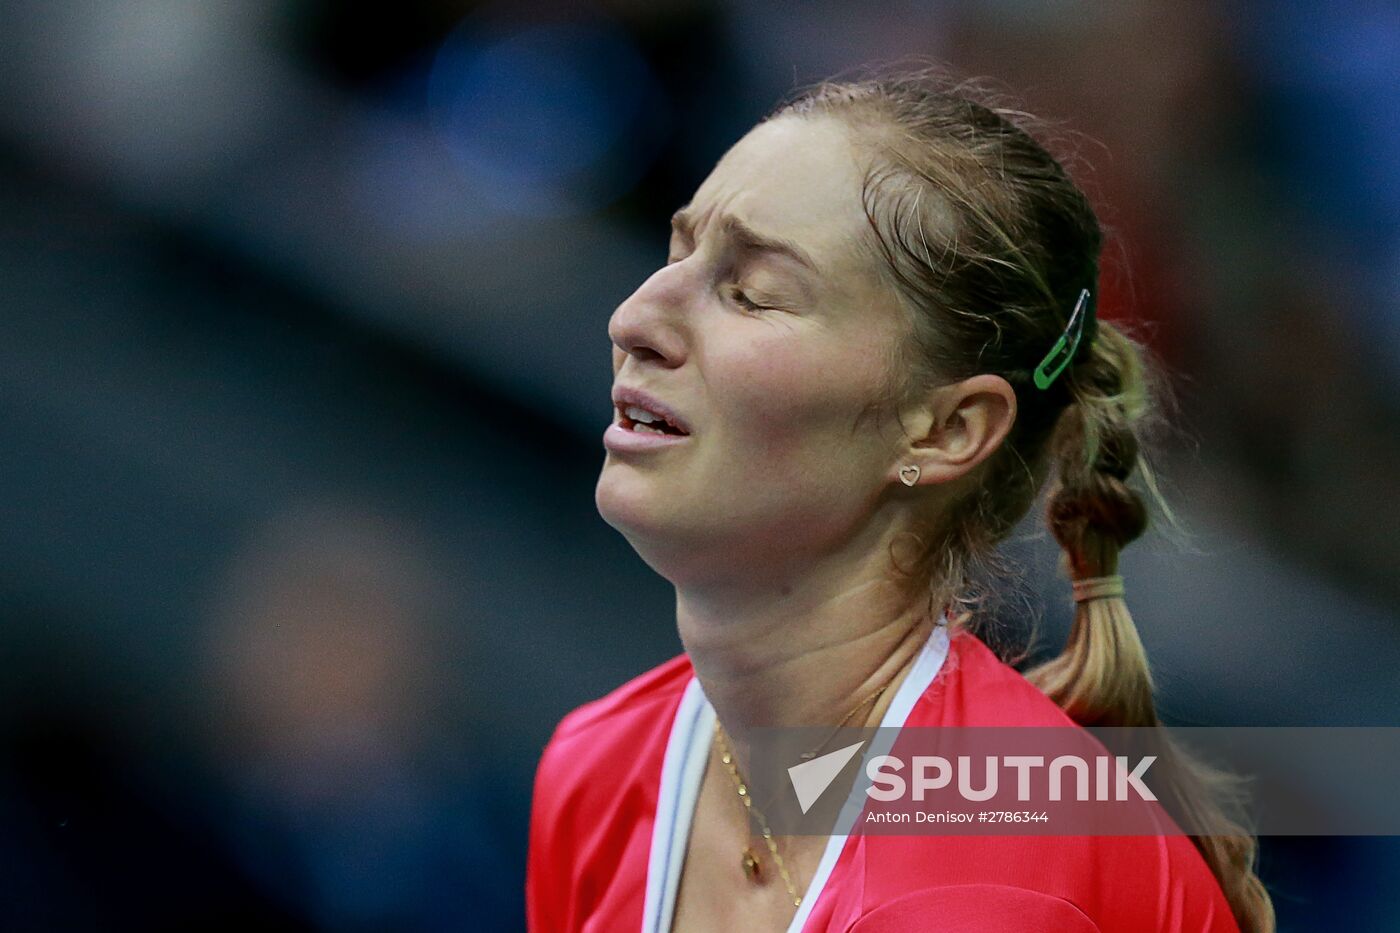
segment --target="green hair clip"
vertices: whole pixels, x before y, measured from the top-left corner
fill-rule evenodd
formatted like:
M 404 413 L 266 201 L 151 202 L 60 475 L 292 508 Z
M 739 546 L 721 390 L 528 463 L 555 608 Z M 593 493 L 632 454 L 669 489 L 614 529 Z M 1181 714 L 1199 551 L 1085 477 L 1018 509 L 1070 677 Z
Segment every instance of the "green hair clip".
M 1087 323 L 1094 318 L 1090 290 L 1086 288 L 1081 291 L 1065 330 L 1058 338 L 1055 344 L 1034 371 L 1034 384 L 1041 390 L 1048 388 L 1073 359 L 1083 336 Z

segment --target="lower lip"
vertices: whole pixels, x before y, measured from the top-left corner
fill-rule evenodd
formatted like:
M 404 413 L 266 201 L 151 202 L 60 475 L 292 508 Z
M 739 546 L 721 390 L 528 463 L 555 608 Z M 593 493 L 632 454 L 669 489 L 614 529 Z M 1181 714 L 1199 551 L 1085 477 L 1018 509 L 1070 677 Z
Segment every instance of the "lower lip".
M 603 442 L 606 449 L 614 451 L 632 451 L 651 450 L 674 445 L 688 440 L 690 435 L 657 434 L 630 430 L 615 422 L 609 425 L 603 434 Z

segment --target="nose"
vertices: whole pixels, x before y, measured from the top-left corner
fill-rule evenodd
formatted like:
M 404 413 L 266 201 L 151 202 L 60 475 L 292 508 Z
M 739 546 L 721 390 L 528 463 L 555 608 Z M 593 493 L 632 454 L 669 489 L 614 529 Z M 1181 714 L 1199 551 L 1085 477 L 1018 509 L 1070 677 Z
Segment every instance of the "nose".
M 656 271 L 616 308 L 609 320 L 608 333 L 614 348 L 614 372 L 630 356 L 642 361 L 654 360 L 673 368 L 680 365 L 684 358 L 686 341 L 683 310 L 686 299 L 686 289 L 680 263 L 673 263 Z

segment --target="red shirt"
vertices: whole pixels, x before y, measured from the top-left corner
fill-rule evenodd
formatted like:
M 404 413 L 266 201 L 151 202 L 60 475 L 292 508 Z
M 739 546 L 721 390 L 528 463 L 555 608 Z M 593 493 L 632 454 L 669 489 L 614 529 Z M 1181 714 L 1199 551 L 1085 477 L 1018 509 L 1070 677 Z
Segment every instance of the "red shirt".
M 1239 933 L 1222 891 L 1190 839 L 1181 835 L 1137 836 L 871 835 L 832 836 L 788 933 L 909 933 L 931 929 L 977 933 L 1012 931 Z M 683 653 L 565 716 L 544 751 L 536 773 L 526 884 L 527 920 L 530 933 L 667 933 L 715 715 Z M 1062 710 L 969 632 L 936 627 L 884 716 L 881 726 L 1073 726 Z

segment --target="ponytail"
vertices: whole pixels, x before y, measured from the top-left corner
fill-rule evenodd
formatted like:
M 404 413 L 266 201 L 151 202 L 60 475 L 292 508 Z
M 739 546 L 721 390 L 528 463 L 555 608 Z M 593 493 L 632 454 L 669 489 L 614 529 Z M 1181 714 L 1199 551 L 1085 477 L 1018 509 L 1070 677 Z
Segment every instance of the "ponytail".
M 1150 389 L 1144 351 L 1130 338 L 1106 322 L 1099 321 L 1098 335 L 1072 374 L 1073 399 L 1057 423 L 1049 443 L 1053 474 L 1047 500 L 1047 523 L 1062 550 L 1061 567 L 1073 581 L 1117 574 L 1120 550 L 1143 534 L 1149 523 L 1145 502 L 1126 482 L 1136 469 L 1168 519 L 1172 516 L 1139 449 L 1138 426 L 1150 410 Z M 1064 652 L 1028 672 L 1026 676 L 1082 726 L 1160 726 L 1153 698 L 1153 681 L 1143 645 L 1122 594 L 1077 601 L 1072 626 Z M 1229 816 L 1225 806 L 1237 789 L 1237 778 L 1197 760 L 1162 736 L 1158 764 L 1167 778 L 1164 802 L 1173 803 L 1202 834 L 1191 837 L 1218 880 L 1244 933 L 1271 933 L 1276 928 L 1271 902 L 1254 868 L 1257 844 L 1246 828 Z

